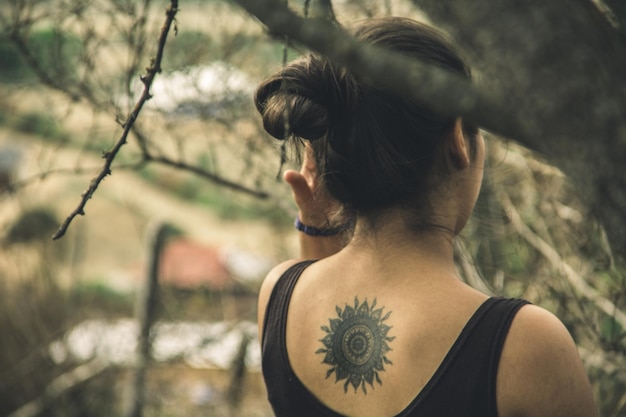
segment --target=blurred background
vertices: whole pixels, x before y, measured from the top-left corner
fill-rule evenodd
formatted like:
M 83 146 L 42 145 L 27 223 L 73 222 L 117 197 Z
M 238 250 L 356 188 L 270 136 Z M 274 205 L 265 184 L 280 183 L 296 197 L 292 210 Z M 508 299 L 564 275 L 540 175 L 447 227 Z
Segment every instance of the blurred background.
M 107 155 L 120 140 L 126 119 L 144 90 L 140 78 L 156 53 L 168 2 L 161 0 L 8 0 L 0 3 L 0 416 L 267 416 L 271 415 L 262 383 L 256 325 L 256 293 L 265 274 L 277 262 L 297 255 L 297 239 L 291 222 L 295 213 L 288 188 L 277 179 L 283 151 L 263 133 L 251 100 L 256 85 L 267 75 L 304 51 L 266 34 L 262 26 L 234 3 L 217 0 L 182 1 L 163 51 L 162 71 L 155 79 L 149 99 L 112 164 L 112 170 L 61 239 L 50 239 L 67 216 L 75 210 L 92 178 L 101 171 Z M 459 274 L 470 284 L 488 293 L 527 298 L 560 316 L 573 335 L 590 376 L 603 416 L 626 416 L 626 272 L 614 263 L 602 227 L 589 216 L 587 206 L 561 171 L 513 141 L 487 134 L 488 160 L 485 183 L 474 217 L 456 246 Z M 395 14 L 428 20 L 410 0 L 334 0 L 334 12 L 340 23 L 370 16 Z M 310 2 L 290 0 L 290 6 L 301 14 Z

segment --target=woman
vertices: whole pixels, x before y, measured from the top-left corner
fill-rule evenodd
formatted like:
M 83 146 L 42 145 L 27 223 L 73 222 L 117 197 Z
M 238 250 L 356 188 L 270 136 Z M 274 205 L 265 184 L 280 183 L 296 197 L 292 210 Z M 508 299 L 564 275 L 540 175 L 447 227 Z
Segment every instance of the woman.
M 483 175 L 484 141 L 477 127 L 465 121 L 439 117 L 413 101 L 386 94 L 318 55 L 311 55 L 293 62 L 260 85 L 255 100 L 267 131 L 277 138 L 304 143 L 303 170 L 284 173 L 300 211 L 295 225 L 300 232 L 302 258 L 316 261 L 290 260 L 275 267 L 264 281 L 259 298 L 260 333 L 262 337 L 263 370 L 270 401 L 277 416 L 410 416 L 591 417 L 597 415 L 589 384 L 571 337 L 558 319 L 544 310 L 521 300 L 490 298 L 459 281 L 453 260 L 453 241 L 465 225 L 476 202 Z M 470 79 L 470 71 L 452 45 L 434 29 L 404 18 L 369 19 L 352 30 L 357 39 L 390 49 Z

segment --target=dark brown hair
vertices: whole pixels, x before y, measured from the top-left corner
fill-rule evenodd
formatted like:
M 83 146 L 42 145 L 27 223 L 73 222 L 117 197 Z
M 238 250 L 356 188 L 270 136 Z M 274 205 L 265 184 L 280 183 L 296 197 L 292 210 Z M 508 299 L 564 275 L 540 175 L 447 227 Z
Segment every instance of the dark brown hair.
M 263 124 L 268 133 L 279 139 L 298 138 L 311 141 L 319 171 L 330 194 L 351 209 L 363 214 L 399 204 L 423 205 L 428 196 L 434 163 L 444 137 L 453 127 L 455 118 L 443 118 L 413 100 L 392 95 L 368 83 L 363 83 L 344 68 L 333 63 L 323 56 L 312 54 L 294 61 L 258 86 L 255 98 L 256 107 L 263 117 Z M 406 18 L 389 17 L 364 20 L 352 30 L 352 34 L 362 41 L 395 51 L 428 64 L 437 66 L 471 80 L 470 69 L 450 42 L 439 32 L 428 26 Z M 477 126 L 465 122 L 464 131 L 472 137 L 477 133 Z

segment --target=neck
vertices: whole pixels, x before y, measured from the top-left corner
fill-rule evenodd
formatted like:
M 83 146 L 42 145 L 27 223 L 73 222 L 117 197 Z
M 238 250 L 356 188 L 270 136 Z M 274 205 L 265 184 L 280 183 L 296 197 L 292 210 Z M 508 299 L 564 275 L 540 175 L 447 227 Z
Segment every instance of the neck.
M 389 215 L 373 227 L 370 222 L 361 217 L 357 219 L 354 235 L 349 245 L 345 248 L 344 252 L 375 269 L 379 268 L 387 269 L 392 265 L 397 268 L 416 269 L 438 269 L 442 274 L 456 278 L 456 271 L 454 263 L 454 241 L 455 237 L 454 228 L 443 223 L 437 226 L 423 228 L 419 230 L 409 229 L 402 215 L 398 213 L 385 213 Z

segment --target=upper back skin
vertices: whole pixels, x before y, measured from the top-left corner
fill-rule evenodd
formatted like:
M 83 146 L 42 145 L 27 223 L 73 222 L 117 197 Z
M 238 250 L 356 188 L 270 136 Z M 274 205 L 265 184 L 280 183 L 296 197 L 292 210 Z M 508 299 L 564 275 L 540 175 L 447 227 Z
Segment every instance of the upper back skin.
M 293 292 L 287 318 L 286 344 L 289 362 L 296 375 L 312 394 L 328 407 L 343 415 L 352 416 L 394 416 L 403 410 L 419 393 L 434 374 L 470 317 L 488 297 L 460 282 L 453 272 L 430 267 L 418 268 L 389 263 L 383 268 L 364 259 L 355 259 L 354 254 L 345 257 L 340 254 L 311 264 L 302 274 Z M 579 363 L 573 342 L 560 322 L 546 311 L 533 306 L 524 306 L 514 320 L 502 354 L 497 383 L 497 401 L 499 417 L 584 417 L 597 416 L 592 399 L 584 393 L 589 392 L 582 365 L 572 367 L 572 363 Z M 328 335 L 330 324 L 346 306 L 354 307 L 367 301 L 369 308 L 375 300 L 377 310 L 382 308 L 382 316 L 388 315 L 383 324 L 389 326 L 387 345 L 391 350 L 385 354 L 390 363 L 384 363 L 384 371 L 378 373 L 381 382 L 366 383 L 356 389 L 344 379 L 336 383 L 336 373 L 327 373 L 331 366 L 322 362 L 324 358 L 322 339 Z M 259 311 L 262 315 L 275 281 L 294 261 L 280 264 L 268 277 L 260 295 Z

